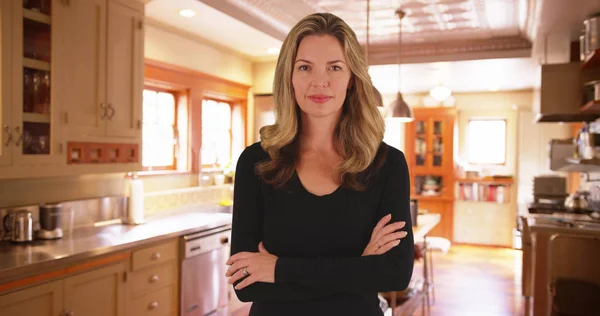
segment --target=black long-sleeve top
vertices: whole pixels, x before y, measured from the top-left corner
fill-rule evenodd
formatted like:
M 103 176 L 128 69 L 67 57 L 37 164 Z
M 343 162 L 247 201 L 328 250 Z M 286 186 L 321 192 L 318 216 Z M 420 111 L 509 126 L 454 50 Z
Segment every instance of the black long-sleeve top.
M 340 187 L 332 193 L 324 196 L 314 195 L 304 188 L 296 173 L 283 188 L 276 189 L 263 181 L 255 172 L 255 165 L 262 160 L 271 159 L 258 142 L 244 149 L 238 161 L 234 189 L 233 220 L 231 253 L 258 251 L 258 245 L 261 240 L 269 252 L 278 257 L 275 269 L 275 283 L 258 282 L 235 292 L 241 301 L 253 302 L 250 316 L 337 315 L 383 316 L 376 293 L 406 289 L 412 275 L 414 259 L 414 245 L 409 207 L 409 173 L 403 152 L 388 146 L 385 161 L 364 192 Z M 370 239 L 374 227 L 381 218 L 391 212 L 392 222 L 405 221 L 408 234 L 399 245 L 382 255 L 361 256 Z

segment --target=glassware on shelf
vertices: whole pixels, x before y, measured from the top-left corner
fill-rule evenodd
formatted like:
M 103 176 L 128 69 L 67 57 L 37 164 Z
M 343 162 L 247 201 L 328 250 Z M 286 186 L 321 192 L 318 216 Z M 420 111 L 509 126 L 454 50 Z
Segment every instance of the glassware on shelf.
M 417 121 L 416 124 L 416 133 L 419 134 L 425 134 L 426 132 L 426 122 L 424 121 Z
M 442 122 L 440 121 L 434 121 L 434 134 L 442 134 Z
M 23 112 L 30 113 L 34 111 L 34 71 L 28 68 L 24 68 L 23 73 L 24 78 L 23 89 Z
M 45 123 L 23 122 L 23 154 L 27 155 L 31 155 L 50 154 L 50 124 Z
M 23 21 L 23 57 L 46 62 L 50 62 L 50 38 L 51 34 L 50 29 L 50 25 L 24 18 Z

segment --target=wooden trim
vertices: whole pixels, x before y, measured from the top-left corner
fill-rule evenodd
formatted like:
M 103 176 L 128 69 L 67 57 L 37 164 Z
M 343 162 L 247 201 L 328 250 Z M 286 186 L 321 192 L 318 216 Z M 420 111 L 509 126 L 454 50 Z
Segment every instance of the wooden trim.
M 107 265 L 114 262 L 126 260 L 130 258 L 131 254 L 130 252 L 126 252 L 105 257 L 58 270 L 48 272 L 1 284 L 0 285 L 0 293 L 12 290 L 18 288 L 20 288 L 65 276 L 71 274 L 93 269 L 99 266 Z
M 246 90 L 246 94 L 242 99 L 247 99 L 247 92 L 252 86 L 240 83 L 231 81 L 184 67 L 174 65 L 151 59 L 145 58 L 145 78 L 156 79 L 160 82 L 162 78 L 153 76 L 160 74 L 157 70 L 162 70 L 167 71 L 173 74 L 177 74 L 176 80 L 171 82 L 180 84 L 187 83 L 187 86 L 194 86 L 189 83 L 200 81 L 217 83 L 221 84 L 225 84 L 231 88 L 241 89 Z
M 188 111 L 189 129 L 190 133 L 188 140 L 190 151 L 189 158 L 190 156 L 189 168 L 194 172 L 199 172 L 201 168 L 200 154 L 202 138 L 201 117 L 202 119 L 202 100 L 207 99 L 212 99 L 221 102 L 226 102 L 231 105 L 239 103 L 242 108 L 244 115 L 247 111 L 247 100 L 250 87 L 249 85 L 234 82 L 199 72 L 198 71 L 150 59 L 146 59 L 144 68 L 146 85 L 166 89 L 180 91 L 187 91 L 189 113 Z M 247 134 L 247 121 L 244 122 L 243 136 L 245 141 Z
M 454 245 L 468 246 L 472 246 L 480 248 L 490 248 L 499 249 L 497 248 L 504 249 L 513 249 L 513 247 L 500 245 L 479 244 L 474 243 L 453 242 Z

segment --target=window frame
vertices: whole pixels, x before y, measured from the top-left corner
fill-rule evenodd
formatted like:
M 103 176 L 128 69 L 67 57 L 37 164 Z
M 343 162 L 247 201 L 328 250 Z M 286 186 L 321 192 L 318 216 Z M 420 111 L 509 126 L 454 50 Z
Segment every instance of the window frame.
M 508 146 L 508 118 L 499 118 L 491 117 L 489 118 L 469 118 L 466 128 L 466 140 L 467 146 L 466 151 L 467 161 L 469 165 L 494 166 L 504 166 L 507 164 Z M 475 162 L 471 160 L 470 150 L 471 146 L 470 141 L 471 133 L 470 129 L 470 125 L 472 121 L 484 122 L 487 121 L 500 121 L 504 122 L 504 148 L 503 163 L 490 163 L 488 162 L 484 163 L 480 162 Z

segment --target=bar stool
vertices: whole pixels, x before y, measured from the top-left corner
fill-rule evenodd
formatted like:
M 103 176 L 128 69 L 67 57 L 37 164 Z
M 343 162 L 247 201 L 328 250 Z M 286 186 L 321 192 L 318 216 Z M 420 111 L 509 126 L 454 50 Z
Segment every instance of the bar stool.
M 443 253 L 447 253 L 451 247 L 451 243 L 448 239 L 440 237 L 431 237 L 425 236 L 422 240 L 416 241 L 416 245 L 423 248 L 423 257 L 424 263 L 423 267 L 424 269 L 423 273 L 427 290 L 426 296 L 428 308 L 430 304 L 429 299 L 429 291 L 431 290 L 433 304 L 435 304 L 435 287 L 434 276 L 433 253 L 434 250 L 440 251 Z

